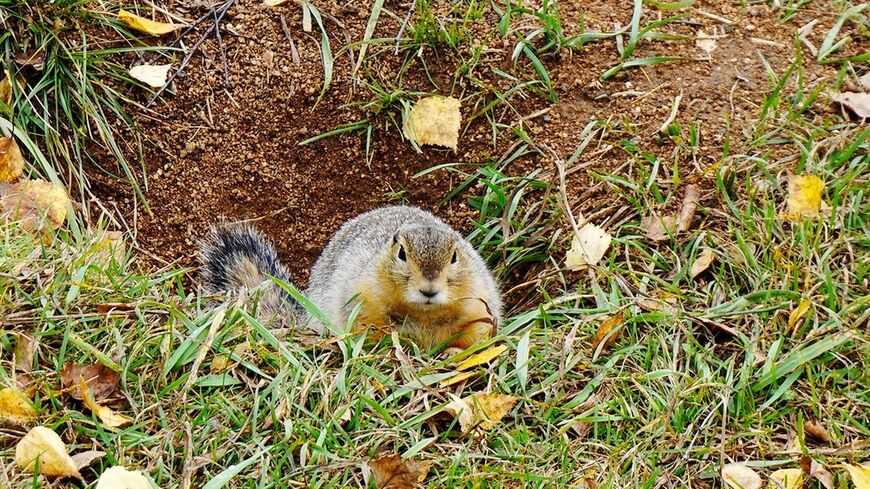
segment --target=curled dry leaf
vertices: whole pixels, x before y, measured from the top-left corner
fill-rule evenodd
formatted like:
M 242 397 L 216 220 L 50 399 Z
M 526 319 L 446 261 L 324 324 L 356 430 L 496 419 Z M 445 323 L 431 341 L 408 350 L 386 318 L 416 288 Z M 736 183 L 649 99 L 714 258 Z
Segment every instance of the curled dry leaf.
M 134 470 L 129 470 L 121 466 L 116 466 L 108 469 L 101 475 L 96 485 L 95 489 L 152 489 L 152 486 L 144 475 L 140 471 Z
M 0 211 L 15 220 L 20 221 L 21 226 L 27 231 L 32 232 L 44 229 L 43 223 L 47 223 L 51 228 L 57 229 L 66 221 L 67 209 L 70 205 L 69 197 L 64 189 L 47 181 L 39 180 L 23 180 L 0 191 Z
M 723 466 L 721 472 L 722 482 L 728 487 L 732 489 L 760 489 L 763 485 L 761 477 L 754 471 L 750 468 L 740 463 L 732 463 Z
M 646 231 L 646 237 L 652 241 L 662 241 L 666 240 L 671 236 L 675 234 L 677 229 L 676 220 L 673 216 L 661 216 L 654 213 L 648 216 L 644 216 L 641 221 L 641 228 Z
M 89 466 L 95 461 L 105 456 L 107 452 L 95 450 L 86 451 L 77 453 L 71 456 L 76 468 L 80 471 Z
M 849 474 L 856 489 L 870 489 L 870 464 L 865 464 L 861 465 L 849 463 L 845 465 L 845 467 Z
M 801 466 L 804 473 L 810 477 L 816 480 L 826 489 L 834 489 L 833 475 L 815 460 L 808 456 L 801 457 Z
M 42 71 L 45 64 L 45 50 L 41 49 L 30 49 L 22 53 L 15 53 L 14 58 L 15 62 L 20 65 L 26 67 L 28 66 L 37 71 Z
M 151 35 L 159 36 L 173 32 L 184 26 L 180 24 L 157 22 L 144 18 L 125 10 L 120 10 L 118 16 L 120 20 L 132 28 L 144 33 Z
M 0 140 L 0 183 L 11 183 L 15 181 L 22 175 L 25 165 L 25 161 L 18 145 L 14 138 L 8 137 L 2 137 Z
M 690 278 L 695 278 L 709 267 L 713 260 L 714 256 L 713 251 L 708 248 L 704 248 L 696 258 L 691 267 L 689 273 Z
M 82 378 L 90 389 L 94 400 L 98 402 L 103 401 L 111 397 L 115 394 L 120 378 L 117 373 L 99 363 L 84 366 L 67 363 L 64 366 L 60 374 L 63 387 L 68 390 L 69 395 L 78 400 L 83 400 L 78 384 Z
M 403 126 L 403 132 L 405 137 L 416 142 L 419 146 L 428 145 L 437 145 L 457 150 L 458 140 L 461 122 L 460 101 L 451 97 L 430 96 L 419 100 L 410 110 Z
M 431 463 L 429 462 L 416 462 L 412 460 L 404 460 L 398 455 L 389 455 L 369 462 L 368 464 L 373 474 L 376 488 L 381 489 L 409 489 L 419 487 L 426 477 L 428 473 Z
M 870 93 L 856 92 L 843 92 L 833 97 L 833 101 L 841 104 L 849 109 L 859 117 L 863 119 L 870 118 Z
M 120 428 L 131 424 L 134 420 L 126 416 L 120 414 L 107 407 L 100 404 L 95 401 L 88 385 L 83 378 L 80 378 L 78 386 L 79 395 L 85 404 L 101 421 L 104 425 L 110 428 Z
M 24 373 L 29 373 L 32 369 L 37 343 L 32 337 L 22 333 L 18 333 L 17 338 L 16 345 L 13 353 L 17 370 Z
M 71 477 L 82 478 L 73 460 L 69 455 L 63 442 L 53 430 L 41 426 L 37 426 L 30 430 L 16 445 L 15 462 L 21 468 L 30 472 L 36 472 L 37 463 L 40 474 L 50 477 Z
M 579 233 L 574 234 L 571 247 L 566 256 L 566 265 L 568 268 L 575 269 L 585 265 L 595 265 L 603 258 L 612 241 L 612 237 L 603 228 L 591 223 L 586 223 L 583 227 L 579 229 Z
M 152 87 L 159 88 L 166 84 L 171 64 L 157 65 L 142 64 L 131 68 L 128 72 L 131 77 Z
M 820 442 L 827 444 L 831 442 L 830 436 L 824 425 L 817 421 L 813 420 L 806 420 L 803 426 L 804 432 Z
M 700 199 L 700 193 L 698 189 L 695 185 L 690 184 L 686 188 L 684 198 L 681 205 L 680 214 L 677 220 L 677 232 L 686 232 L 690 227 L 697 208 L 697 204 Z
M 597 352 L 600 344 L 601 346 L 601 353 L 605 351 L 617 340 L 623 329 L 624 315 L 624 311 L 621 311 L 605 319 L 600 323 L 592 344 L 592 352 Z
M 802 218 L 814 218 L 818 217 L 821 204 L 822 192 L 824 188 L 824 183 L 819 177 L 807 175 L 789 175 L 788 180 L 787 214 L 785 218 L 791 220 L 799 220 Z
M 787 469 L 780 469 L 773 472 L 768 483 L 768 489 L 801 489 L 803 486 L 803 471 L 798 468 L 791 468 Z
M 36 417 L 37 413 L 30 400 L 20 391 L 13 387 L 7 387 L 0 390 L 0 421 L 13 423 L 18 425 L 22 425 Z

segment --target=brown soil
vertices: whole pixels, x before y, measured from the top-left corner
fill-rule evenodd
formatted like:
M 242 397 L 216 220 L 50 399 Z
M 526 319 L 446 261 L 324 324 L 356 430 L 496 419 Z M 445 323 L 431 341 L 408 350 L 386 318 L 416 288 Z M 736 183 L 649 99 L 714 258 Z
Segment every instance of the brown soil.
M 298 281 L 304 285 L 308 268 L 337 227 L 348 218 L 383 203 L 392 192 L 403 192 L 408 202 L 432 209 L 455 225 L 467 231 L 475 214 L 460 198 L 441 209 L 435 205 L 459 180 L 455 174 L 442 170 L 414 180 L 412 174 L 441 163 L 459 161 L 466 171 L 501 154 L 515 139 L 511 130 L 502 131 L 493 145 L 491 125 L 482 116 L 469 126 L 456 153 L 427 148 L 419 155 L 382 116 L 372 139 L 374 156 L 370 168 L 365 161 L 365 135 L 350 132 L 301 147 L 298 142 L 365 116 L 361 109 L 344 105 L 372 99 L 370 91 L 352 81 L 348 54 L 336 56 L 333 86 L 317 105 L 322 76 L 318 31 L 303 33 L 300 9 L 292 2 L 278 8 L 263 8 L 260 0 L 240 0 L 222 23 L 222 46 L 210 37 L 175 83 L 173 93 L 164 95 L 149 112 L 133 111 L 144 140 L 144 172 L 151 215 L 138 206 L 130 188 L 93 167 L 89 172 L 95 193 L 110 208 L 117 208 L 137 235 L 140 247 L 161 260 L 183 265 L 193 265 L 196 241 L 217 220 L 253 219 L 275 242 Z M 682 181 L 696 179 L 720 158 L 724 139 L 730 136 L 734 148 L 746 141 L 743 133 L 758 116 L 761 97 L 771 86 L 759 55 L 780 75 L 794 57 L 794 31 L 816 17 L 820 22 L 809 37 L 817 46 L 836 18 L 835 12 L 805 10 L 784 24 L 765 6 L 743 8 L 727 2 L 698 2 L 683 21 L 664 30 L 682 35 L 723 34 L 710 61 L 687 61 L 626 70 L 602 84 L 597 77 L 620 59 L 613 39 L 589 43 L 576 53 L 565 50 L 542 57 L 560 99 L 552 106 L 542 97 L 515 98 L 493 112 L 506 127 L 522 124 L 538 144 L 545 144 L 566 158 L 580 141 L 580 130 L 592 119 L 609 121 L 611 144 L 623 137 L 657 153 L 670 168 L 676 161 Z M 371 77 L 415 91 L 465 97 L 462 114 L 467 118 L 482 101 L 472 96 L 476 90 L 467 80 L 452 84 L 453 74 L 477 44 L 487 44 L 486 61 L 474 68 L 474 76 L 504 91 L 511 86 L 492 72 L 492 67 L 507 71 L 526 81 L 535 75 L 528 63 L 511 66 L 510 54 L 514 44 L 493 34 L 496 16 L 488 7 L 483 18 L 470 26 L 469 41 L 456 55 L 451 49 L 424 49 L 425 64 L 437 86 L 426 77 L 421 62 L 414 60 L 401 78 L 397 74 L 402 58 L 393 55 L 393 45 L 369 49 Z M 625 152 L 606 145 L 571 175 L 569 190 L 579 209 L 590 211 L 615 198 L 600 184 L 590 185 L 587 170 L 630 172 Z M 628 24 L 632 2 L 559 2 L 566 36 L 579 32 L 582 3 L 586 30 L 613 30 L 615 23 Z M 347 41 L 362 39 L 370 8 L 367 2 L 326 0 L 313 3 L 342 22 L 346 30 L 325 19 L 335 51 Z M 657 128 L 668 118 L 674 98 L 683 94 L 678 121 L 687 128 L 696 117 L 702 130 L 702 146 L 696 155 L 678 151 L 670 141 L 658 143 Z M 700 59 L 705 54 L 691 41 L 642 41 L 634 57 L 666 55 Z M 821 77 L 834 78 L 836 70 L 808 61 L 805 76 L 812 86 Z M 395 37 L 400 24 L 383 14 L 374 37 Z M 553 163 L 541 157 L 519 160 L 509 171 L 519 173 Z M 174 12 L 192 20 L 201 16 L 207 8 L 174 4 Z M 385 7 L 403 17 L 409 4 L 387 0 Z M 294 63 L 282 15 L 298 51 L 300 64 Z M 643 26 L 660 14 L 647 6 Z M 730 25 L 701 14 L 700 10 L 731 20 Z M 191 33 L 184 41 L 189 47 L 201 34 Z M 102 166 L 112 168 L 112 158 L 105 154 Z M 150 94 L 136 92 L 133 96 L 146 102 Z

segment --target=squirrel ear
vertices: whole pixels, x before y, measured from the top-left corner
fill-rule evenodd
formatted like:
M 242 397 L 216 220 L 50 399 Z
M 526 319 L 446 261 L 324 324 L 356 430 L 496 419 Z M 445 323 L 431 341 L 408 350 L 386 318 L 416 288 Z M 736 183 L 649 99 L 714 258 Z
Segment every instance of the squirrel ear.
M 397 231 L 393 236 L 392 242 L 394 243 L 392 244 L 398 244 L 399 240 L 399 231 Z

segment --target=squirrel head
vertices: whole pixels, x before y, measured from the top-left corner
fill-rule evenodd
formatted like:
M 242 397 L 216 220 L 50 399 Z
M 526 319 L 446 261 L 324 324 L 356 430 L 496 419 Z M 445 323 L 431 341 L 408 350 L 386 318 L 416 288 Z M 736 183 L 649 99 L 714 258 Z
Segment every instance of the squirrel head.
M 386 258 L 390 275 L 404 294 L 407 303 L 423 307 L 442 305 L 454 300 L 455 291 L 451 289 L 461 282 L 467 274 L 467 258 L 458 244 L 456 236 L 453 232 L 432 226 L 420 226 L 400 229 L 394 236 Z

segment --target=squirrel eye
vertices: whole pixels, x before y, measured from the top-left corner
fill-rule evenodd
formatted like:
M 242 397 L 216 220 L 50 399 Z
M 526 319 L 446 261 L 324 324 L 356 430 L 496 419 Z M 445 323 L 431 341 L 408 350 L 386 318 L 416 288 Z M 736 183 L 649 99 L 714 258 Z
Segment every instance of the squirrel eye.
M 406 258 L 406 253 L 404 247 L 400 245 L 399 248 L 398 255 L 398 259 L 402 261 L 406 261 L 407 257 Z
M 453 264 L 455 264 L 458 260 L 458 258 L 457 251 L 454 251 L 452 255 L 451 262 Z

